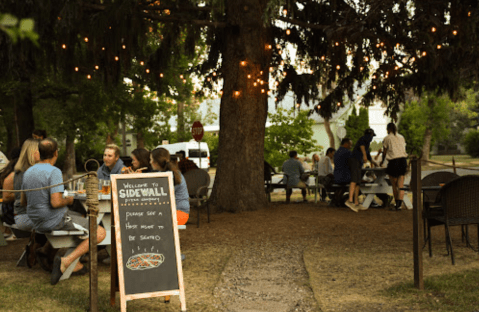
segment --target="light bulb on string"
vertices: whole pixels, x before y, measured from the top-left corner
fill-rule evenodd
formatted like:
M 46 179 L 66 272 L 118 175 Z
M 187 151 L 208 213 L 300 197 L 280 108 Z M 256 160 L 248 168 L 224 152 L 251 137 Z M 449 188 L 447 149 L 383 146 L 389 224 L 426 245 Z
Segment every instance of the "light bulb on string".
M 360 67 L 360 71 L 363 71 L 364 67 Z
M 280 63 L 280 64 L 282 67 L 285 63 L 283 59 Z
M 431 32 L 436 32 L 436 28 L 434 27 L 432 27 L 431 30 Z
M 211 80 L 210 77 L 207 77 L 207 81 L 209 82 Z
M 458 32 L 456 31 L 458 30 L 453 30 L 453 32 L 452 32 L 454 36 L 456 36 Z
M 341 102 L 338 102 L 337 105 L 338 107 L 341 106 Z
M 261 89 L 261 93 L 265 93 L 265 89 Z
M 216 76 L 216 72 L 213 72 L 212 75 L 215 76 Z
M 235 91 L 234 93 L 235 97 L 239 97 L 240 93 L 240 91 Z
M 246 66 L 246 61 L 241 61 L 240 64 L 242 66 Z
M 276 47 L 278 50 L 281 49 L 281 45 L 279 44 L 277 44 Z
M 99 68 L 99 66 L 97 65 L 95 65 L 95 69 L 98 70 Z
M 90 41 L 89 40 L 88 37 L 85 37 L 84 40 L 86 42 Z
M 317 108 L 318 110 L 321 109 L 321 105 L 317 105 Z
M 119 59 L 119 57 L 117 56 L 115 56 L 115 61 L 118 61 Z
M 140 65 L 143 66 L 144 65 L 144 61 L 140 61 Z
M 266 48 L 267 50 L 271 50 L 272 49 L 272 45 L 267 45 Z
M 122 45 L 122 49 L 126 49 L 126 45 Z
M 278 98 L 276 96 L 274 100 L 275 100 L 276 103 L 278 100 Z
M 67 48 L 65 43 L 64 45 L 63 43 L 62 48 L 65 49 Z
M 339 42 L 335 42 L 335 46 L 339 46 Z
M 184 76 L 182 74 L 178 77 L 180 77 L 180 79 L 184 79 Z
M 255 83 L 254 81 L 253 86 L 256 87 L 257 85 L 256 81 Z
M 287 10 L 285 8 L 283 11 L 283 15 L 287 15 Z
M 268 90 L 267 93 L 269 96 L 271 94 L 271 90 Z
M 74 69 L 77 73 L 79 71 L 79 67 L 75 67 Z
M 102 51 L 106 50 L 105 49 L 105 47 L 102 47 Z
M 187 81 L 186 79 L 183 79 L 183 80 L 184 85 Z
M 286 30 L 286 35 L 290 35 L 291 34 L 291 30 L 289 29 Z
M 285 72 L 283 72 L 283 76 L 286 76 L 288 74 Z
M 260 71 L 260 75 L 263 75 L 263 71 Z
M 427 54 L 426 50 L 425 52 L 424 50 L 421 55 L 424 56 L 428 55 Z
M 91 75 L 87 75 L 87 79 L 91 79 Z
M 148 69 L 145 70 L 146 73 L 150 73 L 150 70 Z
M 248 79 L 251 79 L 251 75 L 249 73 L 247 76 Z
M 325 60 L 325 56 L 322 56 L 321 59 L 323 62 Z
M 300 103 L 297 103 L 296 106 L 298 109 L 300 107 Z
M 165 77 L 164 76 L 163 72 L 162 74 L 161 72 L 159 76 L 161 77 L 159 78 L 161 78 Z
M 367 62 L 369 61 L 369 57 L 367 55 L 365 58 L 364 56 L 364 61 Z
M 282 50 L 280 50 L 279 49 L 278 54 L 282 55 Z
M 273 72 L 274 68 L 273 70 L 273 67 L 269 67 L 269 71 L 272 72 Z
M 373 87 L 374 91 L 376 88 L 375 84 Z
M 439 43 L 437 46 L 437 49 L 441 49 L 442 47 Z
M 263 79 L 262 81 L 261 79 L 260 84 L 263 85 L 264 83 Z
M 338 71 L 340 69 L 340 65 L 337 65 L 336 68 Z

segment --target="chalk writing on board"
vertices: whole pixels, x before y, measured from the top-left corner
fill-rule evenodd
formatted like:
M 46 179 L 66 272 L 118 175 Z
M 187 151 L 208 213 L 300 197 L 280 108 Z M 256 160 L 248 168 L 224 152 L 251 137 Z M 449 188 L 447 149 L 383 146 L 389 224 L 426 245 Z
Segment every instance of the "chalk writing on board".
M 126 267 L 131 270 L 143 270 L 156 268 L 160 266 L 164 261 L 164 257 L 163 254 L 153 253 L 144 253 L 142 254 L 134 255 L 129 258 L 127 262 Z

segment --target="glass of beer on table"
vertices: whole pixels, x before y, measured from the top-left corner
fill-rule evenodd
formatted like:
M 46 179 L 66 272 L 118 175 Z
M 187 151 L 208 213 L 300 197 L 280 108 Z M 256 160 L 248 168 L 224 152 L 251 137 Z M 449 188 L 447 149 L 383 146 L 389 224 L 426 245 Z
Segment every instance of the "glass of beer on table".
M 110 180 L 103 180 L 102 189 L 102 194 L 106 195 L 110 194 L 111 188 L 111 184 Z

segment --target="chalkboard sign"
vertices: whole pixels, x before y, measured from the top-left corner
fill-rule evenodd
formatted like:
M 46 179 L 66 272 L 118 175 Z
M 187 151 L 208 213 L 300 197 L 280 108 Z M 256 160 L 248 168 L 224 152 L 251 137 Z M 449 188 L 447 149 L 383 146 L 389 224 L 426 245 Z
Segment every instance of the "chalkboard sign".
M 116 248 L 121 306 L 122 311 L 126 311 L 126 301 L 136 299 L 173 295 L 180 295 L 181 310 L 186 312 L 180 250 L 176 214 L 176 207 L 172 172 L 156 173 L 111 175 L 113 208 L 115 227 Z

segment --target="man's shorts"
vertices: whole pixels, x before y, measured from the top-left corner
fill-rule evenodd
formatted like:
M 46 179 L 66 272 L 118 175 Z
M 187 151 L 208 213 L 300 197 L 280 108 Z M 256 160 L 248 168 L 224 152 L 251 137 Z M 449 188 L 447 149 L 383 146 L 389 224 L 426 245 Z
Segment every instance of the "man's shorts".
M 361 173 L 361 168 L 360 163 L 357 159 L 352 157 L 353 158 L 349 158 L 348 163 L 349 169 L 350 167 L 351 178 L 351 182 L 353 182 L 359 185 L 361 181 L 362 176 Z
M 305 182 L 301 181 L 298 181 L 300 182 L 296 185 L 288 185 L 287 187 L 290 189 L 295 188 L 299 188 L 303 189 L 307 188 L 307 184 L 306 186 Z
M 54 229 L 54 230 L 75 231 L 78 229 L 72 224 L 74 223 L 79 225 L 87 230 L 89 230 L 89 219 L 84 217 L 79 213 L 69 210 L 67 210 L 62 220 Z

